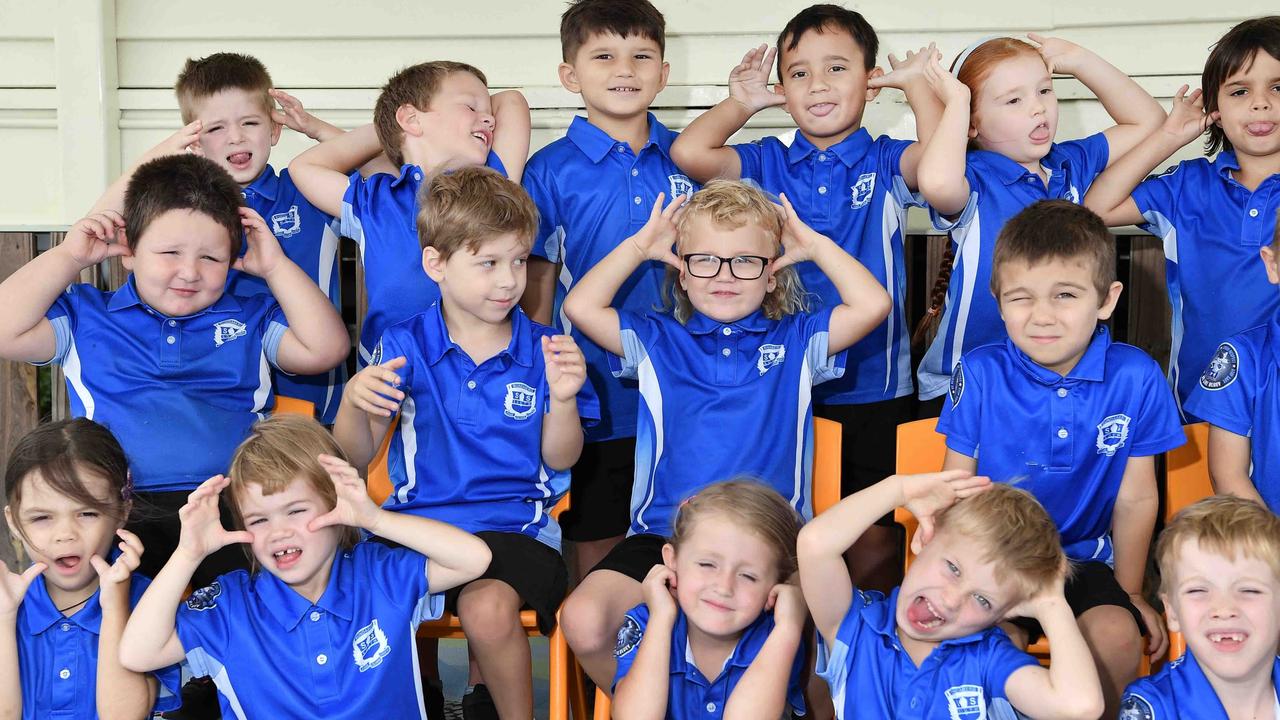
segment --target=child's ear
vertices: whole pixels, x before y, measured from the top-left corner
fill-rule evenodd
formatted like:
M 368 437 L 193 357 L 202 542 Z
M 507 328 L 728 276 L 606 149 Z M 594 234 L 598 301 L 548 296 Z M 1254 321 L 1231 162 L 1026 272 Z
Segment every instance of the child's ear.
M 876 65 L 868 74 L 866 79 L 870 80 L 882 76 L 885 74 L 882 68 Z M 877 97 L 880 92 L 881 88 L 872 88 L 868 87 L 866 97 L 866 102 L 871 102 Z
M 116 243 L 123 245 L 129 249 L 129 253 L 119 256 L 123 267 L 128 271 L 132 272 L 133 268 L 133 247 L 130 243 L 125 228 L 119 228 L 116 232 Z
M 558 67 L 558 76 L 561 83 L 564 88 L 569 91 L 576 94 L 580 94 L 581 90 L 581 86 L 576 76 L 576 72 L 574 66 L 564 61 Z
M 270 146 L 275 147 L 282 133 L 282 125 L 269 118 L 268 119 L 272 126 L 270 141 Z
M 768 274 L 766 289 L 766 293 L 771 293 L 778 287 L 777 275 L 771 271 Z
M 1102 303 L 1098 312 L 1098 319 L 1104 321 L 1110 318 L 1114 311 L 1124 285 L 1120 281 L 1116 281 L 1111 284 L 1106 294 L 1102 299 Z
M 662 549 L 663 562 L 666 567 L 674 571 L 676 566 L 675 562 L 676 558 L 676 548 L 670 543 L 665 543 Z
M 22 536 L 12 515 L 11 506 L 6 504 L 4 507 L 4 514 L 10 537 L 10 538 L 15 539 L 22 537 Z
M 661 77 L 658 92 L 660 92 L 666 88 L 668 81 L 670 69 L 670 66 L 668 62 L 664 61 L 662 67 Z
M 429 246 L 423 249 L 422 256 L 422 265 L 425 272 L 432 280 L 438 284 L 444 277 L 445 260 L 438 249 L 431 246 Z
M 421 134 L 421 128 L 419 120 L 419 110 L 413 105 L 409 103 L 405 103 L 397 108 L 395 115 L 396 122 L 404 133 L 407 135 L 417 136 Z
M 1263 261 L 1269 281 L 1273 284 L 1280 284 L 1280 255 L 1270 246 L 1263 246 L 1260 250 L 1260 256 Z
M 1175 606 L 1171 601 L 1167 593 L 1161 592 L 1159 596 L 1162 604 L 1165 609 L 1167 629 L 1171 632 L 1181 632 L 1180 625 L 1176 612 Z

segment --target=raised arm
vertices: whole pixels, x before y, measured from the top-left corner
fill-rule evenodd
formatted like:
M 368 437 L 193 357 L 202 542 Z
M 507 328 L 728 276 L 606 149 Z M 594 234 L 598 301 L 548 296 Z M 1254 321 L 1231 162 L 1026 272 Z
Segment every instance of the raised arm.
M 17 642 L 17 614 L 29 585 L 48 567 L 43 563 L 35 563 L 20 574 L 12 573 L 4 564 L 0 562 L 0 720 L 18 720 L 23 717 L 22 691 Z
M 1205 114 L 1200 89 L 1187 94 L 1188 88 L 1184 84 L 1175 95 L 1170 112 L 1164 123 L 1123 156 L 1117 156 L 1113 147 L 1111 156 L 1114 160 L 1109 166 L 1091 185 L 1083 204 L 1101 217 L 1108 226 L 1120 226 L 1141 223 L 1143 217 L 1131 195 L 1135 187 L 1160 164 L 1165 161 L 1179 149 L 1204 133 L 1208 126 L 1217 119 L 1217 113 Z
M 963 210 L 969 198 L 970 186 L 965 173 L 970 117 L 970 89 L 942 67 L 935 56 L 930 58 L 922 71 L 931 89 L 942 101 L 944 108 L 936 130 L 927 141 L 923 141 L 916 171 L 919 191 L 934 210 L 944 216 L 955 216 Z
M 529 152 L 531 124 L 529 103 L 519 90 L 507 90 L 491 95 L 491 108 L 494 118 L 494 134 L 492 148 L 502 162 L 509 179 L 516 183 L 520 183 Z
M 772 590 L 765 609 L 773 608 L 775 625 L 764 643 L 726 702 L 723 716 L 724 720 L 750 720 L 782 717 L 787 709 L 787 700 L 792 672 L 801 643 L 807 616 L 803 595 L 797 586 L 779 582 Z
M 842 302 L 832 310 L 829 326 L 828 352 L 833 355 L 849 347 L 865 336 L 885 319 L 890 311 L 892 300 L 878 280 L 859 262 L 829 238 L 816 232 L 801 220 L 785 194 L 780 197 L 785 218 L 782 237 L 785 253 L 773 261 L 771 271 L 775 273 L 790 265 L 808 260 L 814 261 L 835 287 Z
M 1148 654 L 1153 662 L 1164 654 L 1168 646 L 1162 617 L 1150 606 L 1142 592 L 1148 552 L 1158 509 L 1158 498 L 1155 475 L 1155 460 L 1153 456 L 1128 458 L 1114 508 L 1111 531 L 1114 551 L 1114 572 L 1117 583 L 1124 589 L 1133 605 L 1139 610 L 1148 631 Z
M 144 153 L 134 164 L 112 183 L 97 201 L 89 212 L 91 216 L 107 210 L 124 213 L 124 201 L 127 187 L 137 169 L 142 165 L 157 158 L 188 152 L 195 152 L 199 154 L 199 136 L 202 126 L 200 121 L 196 120 L 183 127 Z
M 1047 669 L 1038 665 L 1027 665 L 1013 672 L 1006 681 L 1005 692 L 1015 709 L 1027 716 L 1049 720 L 1094 720 L 1104 712 L 1104 703 L 1098 674 L 1090 651 L 1080 631 L 1073 613 L 1064 596 L 1064 579 L 1060 577 L 1053 586 L 1013 610 L 1010 616 L 1034 618 L 1039 622 L 1051 647 L 1051 664 Z
M 726 144 L 731 136 L 743 127 L 752 116 L 765 108 L 785 104 L 785 95 L 772 89 L 769 84 L 769 77 L 777 49 L 762 45 L 748 51 L 741 62 L 731 71 L 729 79 L 729 97 L 701 115 L 682 131 L 671 147 L 671 156 L 677 165 L 696 181 L 704 183 L 717 178 L 737 180 L 741 177 L 741 164 L 737 152 Z
M 1264 506 L 1266 505 L 1250 477 L 1250 469 L 1252 464 L 1251 451 L 1251 439 L 1246 436 L 1241 436 L 1223 428 L 1210 425 L 1208 448 L 1209 471 L 1215 494 L 1232 495 L 1252 500 Z
M 136 535 L 122 529 L 117 531 L 121 553 L 113 564 L 109 565 L 101 557 L 93 556 L 89 559 L 98 576 L 101 617 L 96 678 L 96 704 L 99 719 L 133 720 L 148 716 L 154 706 L 159 683 L 154 676 L 130 671 L 121 664 L 119 648 L 121 638 L 130 615 L 129 596 L 132 574 L 138 567 L 143 550 L 141 542 Z
M 289 165 L 290 175 L 307 200 L 323 212 L 336 217 L 341 215 L 343 198 L 349 183 L 348 174 L 379 156 L 382 150 L 373 125 L 369 124 L 339 135 L 320 143 L 297 156 Z
M 617 681 L 613 696 L 612 716 L 618 720 L 663 720 L 667 715 L 670 681 L 670 664 L 672 633 L 678 615 L 676 602 L 671 593 L 677 582 L 676 574 L 664 564 L 653 565 L 643 583 L 643 591 L 649 618 L 635 656 L 626 674 Z
M 583 445 L 583 433 L 577 402 L 577 394 L 586 380 L 585 358 L 571 335 L 557 335 L 553 337 L 543 337 L 541 342 L 550 394 L 550 411 L 543 417 L 542 426 L 541 451 L 543 462 L 553 470 L 566 470 L 578 461 Z
M 335 439 L 353 465 L 366 468 L 372 460 L 405 396 L 399 388 L 402 380 L 397 373 L 406 363 L 406 358 L 401 355 L 382 364 L 366 367 L 349 380 L 344 390 L 335 422 L 333 433 Z
M 891 53 L 888 57 L 892 70 L 889 74 L 873 76 L 868 79 L 868 87 L 877 89 L 887 87 L 896 88 L 903 91 L 916 119 L 917 142 L 906 149 L 900 160 L 900 171 L 908 187 L 913 190 L 918 190 L 918 164 L 925 144 L 929 142 L 941 121 L 944 110 L 944 103 L 933 90 L 924 74 L 924 70 L 931 60 L 940 56 L 932 43 L 916 52 L 907 51 L 905 59 L 900 60 Z
M 575 326 L 603 349 L 618 356 L 624 355 L 618 312 L 611 305 L 618 290 L 631 274 L 646 261 L 657 260 L 679 269 L 681 263 L 672 250 L 676 238 L 675 217 L 688 196 L 678 196 L 663 210 L 665 194 L 659 193 L 646 225 L 637 233 L 621 243 L 590 270 L 577 284 L 564 301 L 563 310 Z

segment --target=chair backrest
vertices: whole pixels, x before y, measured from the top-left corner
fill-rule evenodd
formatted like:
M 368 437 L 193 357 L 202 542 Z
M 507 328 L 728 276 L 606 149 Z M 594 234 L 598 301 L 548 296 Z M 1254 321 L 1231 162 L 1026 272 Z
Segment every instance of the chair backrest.
M 946 453 L 945 436 L 936 433 L 937 418 L 928 418 L 899 425 L 897 432 L 896 472 L 900 474 L 914 474 L 940 471 L 943 465 Z M 894 516 L 895 522 L 903 526 L 906 532 L 908 548 L 904 553 L 904 570 L 909 567 L 914 558 L 909 548 L 910 540 L 915 534 L 918 523 L 912 514 L 904 508 L 896 508 Z
M 1184 426 L 1187 439 L 1187 444 L 1168 452 L 1164 521 L 1167 525 L 1176 513 L 1187 506 L 1214 493 L 1208 467 L 1208 443 L 1209 425 L 1202 422 Z M 1170 631 L 1169 636 L 1169 661 L 1183 656 L 1186 646 L 1182 633 Z
M 842 426 L 838 422 L 823 418 L 814 417 L 814 445 L 812 478 L 813 492 L 813 511 L 816 516 L 839 502 L 841 489 L 842 447 Z
M 275 405 L 273 409 L 273 414 L 294 414 L 314 418 L 315 416 L 315 404 L 307 400 L 277 395 Z

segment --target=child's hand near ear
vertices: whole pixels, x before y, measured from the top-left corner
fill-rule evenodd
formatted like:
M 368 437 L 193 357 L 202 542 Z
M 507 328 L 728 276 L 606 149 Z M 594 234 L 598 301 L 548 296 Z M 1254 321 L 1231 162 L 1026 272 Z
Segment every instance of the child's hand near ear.
M 781 581 L 772 588 L 765 607 L 773 610 L 775 626 L 789 627 L 799 630 L 803 628 L 808 618 L 808 612 L 801 589 L 796 585 Z
M 1175 139 L 1181 145 L 1185 145 L 1206 132 L 1210 125 L 1217 121 L 1219 112 L 1205 113 L 1201 89 L 1197 89 L 1188 93 L 1189 86 L 1183 85 L 1176 93 L 1172 101 L 1172 106 L 1165 121 L 1160 130 Z
M 233 531 L 223 528 L 219 507 L 220 493 L 230 484 L 230 479 L 222 475 L 215 475 L 204 482 L 188 496 L 187 502 L 178 512 L 181 525 L 179 543 L 174 553 L 184 553 L 192 566 L 198 565 L 210 554 L 227 545 L 235 543 L 253 543 L 252 533 L 244 530 Z
M 67 253 L 81 269 L 93 266 L 111 257 L 132 255 L 125 241 L 125 220 L 121 214 L 112 210 L 105 210 L 82 218 L 73 225 L 57 248 L 62 252 Z
M 748 51 L 740 62 L 731 72 L 728 80 L 730 97 L 744 107 L 749 113 L 754 114 L 766 108 L 785 104 L 786 100 L 784 93 L 774 92 L 769 81 L 777 48 L 770 48 L 766 43 Z
M 246 251 L 242 257 L 234 260 L 233 268 L 266 279 L 281 263 L 287 259 L 277 239 L 267 226 L 263 218 L 253 209 L 241 206 L 239 212 L 245 235 Z
M 323 454 L 318 456 L 319 462 L 329 475 L 335 486 L 336 496 L 335 507 L 328 512 L 311 520 L 308 524 L 308 530 L 315 531 L 333 525 L 342 525 L 366 529 L 373 533 L 379 515 L 380 509 L 369 496 L 365 483 L 354 467 L 341 458 Z
M 918 554 L 933 537 L 936 516 L 959 500 L 975 495 L 989 488 L 991 484 L 989 477 L 975 476 L 964 470 L 951 470 L 942 472 L 900 476 L 903 506 L 915 516 L 919 523 L 919 528 L 911 543 L 912 552 Z
M 342 133 L 340 129 L 318 119 L 305 110 L 302 103 L 296 98 L 282 90 L 274 88 L 268 91 L 269 95 L 279 104 L 279 108 L 273 108 L 271 114 L 272 121 L 317 141 L 323 141 L 329 138 Z
M 675 222 L 681 207 L 689 197 L 685 195 L 677 196 L 664 208 L 665 193 L 659 193 L 647 222 L 637 233 L 630 238 L 630 242 L 644 260 L 658 260 L 679 270 L 681 266 L 680 258 L 672 251 L 678 235 Z
M 121 540 L 118 546 L 121 552 L 114 562 L 109 564 L 101 557 L 97 555 L 90 556 L 90 562 L 99 577 L 100 589 L 100 603 L 105 609 L 123 600 L 123 604 L 117 605 L 118 609 L 127 609 L 128 595 L 132 574 L 139 567 L 144 548 L 139 538 L 133 533 L 121 528 L 116 533 Z
M 674 592 L 677 584 L 677 579 L 673 570 L 662 564 L 657 564 L 651 568 L 642 584 L 643 597 L 649 612 L 651 624 L 659 620 L 669 623 L 674 623 L 677 613 L 677 605 Z
M 20 574 L 11 572 L 4 564 L 0 562 L 0 619 L 14 619 L 21 604 L 27 590 L 33 581 L 48 567 L 45 563 L 36 562 Z
M 891 72 L 868 79 L 867 84 L 868 88 L 880 88 L 889 87 L 899 89 L 905 89 L 908 84 L 924 80 L 924 69 L 931 61 L 935 61 L 941 56 L 934 43 L 930 43 L 927 47 L 923 47 L 916 51 L 907 50 L 904 58 L 900 60 L 891 52 L 888 56 Z

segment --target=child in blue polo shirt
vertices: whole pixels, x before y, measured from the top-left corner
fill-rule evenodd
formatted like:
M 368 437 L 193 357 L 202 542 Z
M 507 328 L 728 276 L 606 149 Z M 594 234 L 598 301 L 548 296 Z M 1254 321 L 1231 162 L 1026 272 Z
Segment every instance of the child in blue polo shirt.
M 132 606 L 138 601 L 150 581 L 135 574 L 143 549 L 137 537 L 122 528 L 132 506 L 128 464 L 123 449 L 107 429 L 91 420 L 80 418 L 42 424 L 22 438 L 9 454 L 5 475 L 5 516 L 12 536 L 21 539 L 32 565 L 19 576 L 0 565 L 0 687 L 0 716 L 32 720 L 50 718 L 142 717 L 178 706 L 179 668 L 175 665 L 151 674 L 130 672 L 119 663 L 118 645 Z M 113 552 L 112 539 L 120 537 L 119 550 Z
M 143 597 L 125 630 L 119 652 L 124 666 L 144 670 L 185 659 L 193 673 L 214 678 L 225 718 L 269 717 L 364 718 L 375 712 L 386 718 L 424 717 L 413 637 L 420 622 L 440 616 L 443 591 L 479 576 L 489 561 L 488 549 L 477 538 L 445 523 L 379 509 L 368 496 L 363 479 L 342 458 L 334 439 L 311 418 L 281 415 L 257 423 L 230 463 L 230 477 L 214 476 L 200 486 L 181 510 L 182 541 Z M 228 573 L 181 601 L 194 569 L 213 549 L 246 543 L 254 568 Z M 237 529 L 225 530 L 218 513 L 219 496 L 225 488 Z M 360 528 L 403 546 L 359 542 Z
M 144 505 L 159 508 L 153 519 L 129 523 L 148 550 L 139 572 L 151 577 L 178 543 L 178 522 L 173 513 L 204 477 L 224 471 L 237 443 L 272 404 L 271 368 L 304 375 L 325 372 L 343 360 L 350 350 L 341 318 L 313 281 L 286 257 L 261 216 L 241 205 L 241 191 L 232 178 L 212 161 L 188 154 L 160 158 L 138 167 L 128 184 L 123 215 L 107 209 L 76 222 L 62 243 L 31 261 L 0 284 L 0 305 L 8 309 L 0 321 L 0 357 L 39 364 L 58 363 L 64 370 L 72 414 L 101 421 L 117 436 L 131 460 L 132 478 Z M 78 282 L 82 270 L 117 256 L 131 273 L 120 289 L 108 293 Z M 265 278 L 273 294 L 240 298 L 225 292 L 227 272 L 233 268 Z M 202 582 L 244 562 L 235 552 L 216 555 L 197 575 Z M 242 237 L 249 247 L 241 258 Z
M 565 313 L 583 332 L 611 354 L 616 374 L 639 379 L 641 396 L 629 535 L 579 585 L 562 610 L 567 638 L 598 638 L 592 645 L 570 646 L 599 687 L 609 687 L 614 675 L 614 655 L 597 644 L 614 635 L 627 609 L 642 601 L 642 581 L 660 558 L 678 503 L 713 482 L 744 473 L 758 478 L 778 491 L 802 516 L 811 517 L 812 387 L 843 374 L 846 348 L 882 322 L 891 300 L 870 272 L 839 246 L 802 223 L 785 195 L 781 212 L 759 189 L 738 181 L 714 181 L 688 199 L 679 196 L 663 210 L 660 196 L 645 227 L 609 254 L 578 285 L 565 301 Z M 633 313 L 610 306 L 619 288 L 639 265 L 652 259 L 667 263 L 674 307 L 670 313 Z M 815 262 L 839 288 L 842 304 L 805 313 L 805 294 L 793 265 L 807 261 Z
M 786 582 L 796 570 L 795 543 L 801 520 L 795 510 L 775 490 L 755 480 L 745 478 L 709 485 L 679 505 L 670 542 L 662 547 L 663 563 L 652 567 L 644 581 L 644 603 L 628 611 L 617 636 L 614 714 L 627 717 L 706 718 L 736 717 L 779 718 L 789 709 L 805 715 L 802 678 L 806 663 L 802 638 L 808 614 L 799 588 Z
M 1209 467 L 1216 492 L 1254 499 L 1280 514 L 1280 433 L 1275 430 L 1280 426 L 1280 307 L 1267 323 L 1231 337 L 1218 347 L 1184 406 L 1189 413 L 1210 422 Z M 1269 281 L 1280 286 L 1280 229 L 1278 225 L 1272 244 L 1261 248 L 1260 253 Z
M 1208 498 L 1182 510 L 1162 533 L 1155 552 L 1162 572 L 1162 596 L 1171 629 L 1183 633 L 1188 651 L 1151 676 L 1139 679 L 1126 689 L 1120 712 L 1120 720 L 1146 720 L 1255 718 L 1280 717 L 1280 659 L 1275 655 L 1280 636 L 1280 518 L 1251 500 L 1221 496 Z
M 1063 592 L 1067 564 L 1053 521 L 1034 498 L 1023 490 L 956 470 L 920 475 L 892 476 L 850 497 L 805 525 L 798 538 L 799 575 L 803 593 L 822 641 L 816 670 L 832 691 L 837 718 L 892 718 L 918 720 L 1013 717 L 1012 709 L 1031 717 L 1098 719 L 1103 704 L 1098 675 Z M 917 556 L 907 569 L 902 585 L 888 594 L 859 590 L 850 581 L 843 554 L 878 517 L 897 507 L 906 507 L 921 523 L 911 549 Z M 1036 618 L 1051 641 L 1052 657 L 1048 670 L 1017 648 L 997 624 L 1011 616 Z
M 400 411 L 387 456 L 393 489 L 384 506 L 391 510 L 435 518 L 478 534 L 490 547 L 494 560 L 482 577 L 447 594 L 447 608 L 458 614 L 478 666 L 473 682 L 483 676 L 484 686 L 468 694 L 468 704 L 486 704 L 489 696 L 501 717 L 528 717 L 532 712 L 532 671 L 529 644 L 518 614 L 525 605 L 537 611 L 540 630 L 549 634 L 568 583 L 557 522 L 547 514 L 568 488 L 567 470 L 577 460 L 583 443 L 582 424 L 598 418 L 598 404 L 586 378 L 585 361 L 571 338 L 530 320 L 517 305 L 524 289 L 527 259 L 537 227 L 537 210 L 521 187 L 488 168 L 468 168 L 431 178 L 418 219 L 423 267 L 440 289 L 441 299 L 422 313 L 389 328 L 373 352 L 375 363 L 352 378 L 334 429 L 339 442 L 357 464 L 368 463 L 389 430 L 394 412 Z
M 1254 257 L 1272 239 L 1280 206 L 1280 31 L 1280 14 L 1240 22 L 1213 45 L 1202 74 L 1203 94 L 1179 92 L 1166 124 L 1101 176 L 1085 200 L 1111 227 L 1135 224 L 1163 239 L 1166 258 L 1166 279 L 1172 307 L 1172 346 L 1169 373 L 1180 403 L 1188 402 L 1202 369 L 1212 362 L 1222 340 L 1268 321 L 1280 308 L 1280 299 Z M 1183 146 L 1207 132 L 1204 154 L 1217 157 L 1184 161 L 1144 181 L 1155 167 Z M 1196 422 L 1195 414 L 1182 407 L 1184 421 Z
M 624 536 L 629 522 L 629 498 L 634 471 L 636 416 L 639 394 L 635 383 L 616 378 L 610 370 L 606 352 L 570 324 L 557 307 L 585 274 L 621 242 L 644 226 L 657 193 L 666 192 L 669 197 L 692 192 L 694 185 L 674 164 L 669 153 L 676 134 L 664 126 L 648 108 L 665 87 L 669 68 L 664 60 L 665 20 L 649 0 L 575 0 L 562 15 L 560 33 L 563 63 L 559 73 L 565 89 L 580 95 L 587 117 L 575 116 L 565 135 L 532 155 L 521 182 L 539 209 L 539 228 L 530 259 L 528 284 L 522 306 L 534 319 L 571 333 L 587 359 L 588 377 L 601 400 L 601 422 L 589 429 L 581 458 L 571 471 L 573 505 L 560 519 L 566 539 L 574 542 L 572 576 L 578 581 Z M 618 308 L 642 312 L 661 304 L 663 265 L 650 261 L 636 270 L 616 297 Z
M 815 389 L 816 414 L 840 422 L 843 429 L 842 495 L 849 495 L 894 472 L 897 424 L 910 420 L 913 387 L 906 315 L 906 270 L 903 241 L 907 207 L 920 204 L 914 194 L 921 144 L 882 136 L 874 139 L 862 125 L 864 108 L 885 87 L 901 88 L 916 115 L 919 138 L 926 139 L 936 124 L 941 109 L 919 71 L 935 50 L 927 47 L 901 63 L 889 56 L 895 70 L 886 76 L 876 65 L 879 37 L 861 13 L 831 4 L 818 4 L 800 11 L 783 27 L 773 51 L 762 46 L 749 51 L 729 75 L 730 97 L 694 120 L 672 147 L 673 158 L 696 180 L 747 178 L 774 195 L 786 193 L 803 222 L 830 238 L 871 272 L 894 300 L 890 315 L 849 350 L 846 376 Z M 888 589 L 900 574 L 899 542 L 887 516 L 863 537 L 853 552 L 860 583 Z M 797 126 L 794 133 L 731 146 L 728 141 L 757 111 L 782 104 Z M 838 305 L 841 301 L 837 288 L 817 267 L 797 268 L 805 288 L 816 295 L 818 308 Z M 769 78 L 776 52 L 779 84 L 770 87 Z
M 368 304 L 358 344 L 358 367 L 370 365 L 372 351 L 387 328 L 424 311 L 440 297 L 438 287 L 419 269 L 421 253 L 414 222 L 420 191 L 434 173 L 488 164 L 518 182 L 528 151 L 530 121 L 527 101 L 514 89 L 489 96 L 485 75 L 475 67 L 459 62 L 435 61 L 410 66 L 393 75 L 383 87 L 374 107 L 374 123 L 332 138 L 298 155 L 288 167 L 298 188 L 315 207 L 340 219 L 339 235 L 354 239 L 359 246 Z M 398 171 L 394 174 L 376 173 L 365 178 L 356 170 L 383 153 Z
M 968 352 L 954 370 L 949 396 L 936 430 L 947 437 L 945 468 L 981 473 L 1001 482 L 1017 481 L 1042 503 L 1059 528 L 1065 553 L 1076 565 L 1065 592 L 1100 670 L 1110 717 L 1114 715 L 1121 689 L 1137 675 L 1144 627 L 1153 659 L 1163 653 L 1166 642 L 1161 620 L 1141 594 L 1147 554 L 1158 505 L 1154 456 L 1185 443 L 1174 400 L 1157 363 L 1139 349 L 1111 341 L 1110 333 L 1098 322 L 1110 318 L 1123 286 L 1115 280 L 1115 243 L 1103 223 L 1091 211 L 1064 199 L 1034 202 L 1007 222 L 998 237 L 992 261 L 991 293 L 996 297 L 1009 339 Z M 1033 621 L 1019 625 L 1032 637 L 1040 632 Z

